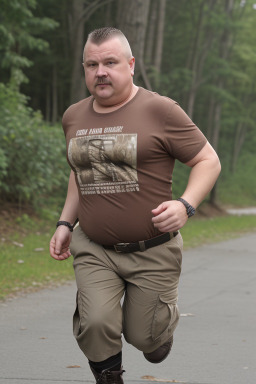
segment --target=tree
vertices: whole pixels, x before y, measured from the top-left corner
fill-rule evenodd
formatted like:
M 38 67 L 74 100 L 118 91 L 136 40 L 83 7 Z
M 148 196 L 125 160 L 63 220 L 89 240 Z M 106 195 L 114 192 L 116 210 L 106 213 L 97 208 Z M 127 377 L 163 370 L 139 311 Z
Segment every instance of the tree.
M 254 29 L 256 17 L 256 10 L 252 7 L 255 5 L 253 1 L 248 1 L 243 5 L 240 17 L 240 24 L 239 33 L 236 38 L 236 43 L 232 53 L 231 61 L 233 70 L 236 74 L 236 76 L 232 82 L 228 84 L 228 87 L 237 94 L 238 101 L 234 107 L 230 110 L 230 114 L 234 117 L 233 124 L 235 131 L 233 136 L 230 160 L 230 169 L 233 174 L 235 173 L 238 159 L 246 139 L 250 134 L 255 136 L 256 129 L 255 124 L 256 114 L 254 102 L 256 95 L 256 81 L 255 76 L 256 56 L 254 50 L 250 49 L 256 44 Z M 239 70 L 243 67 L 243 71 Z
M 192 79 L 190 87 L 187 98 L 187 105 L 186 109 L 189 116 L 193 119 L 194 111 L 194 107 L 197 94 L 200 87 L 206 80 L 204 70 L 206 59 L 212 47 L 213 40 L 214 36 L 214 28 L 209 24 L 209 20 L 215 12 L 214 8 L 216 7 L 217 0 L 213 0 L 206 2 L 203 0 L 196 7 L 195 28 L 192 33 L 191 38 L 190 47 L 188 55 L 187 68 L 191 73 L 191 77 Z M 195 3 L 190 5 L 195 8 Z
M 160 79 L 162 62 L 163 52 L 164 36 L 164 32 L 166 13 L 166 0 L 161 0 L 159 1 L 152 1 L 151 3 L 149 19 L 147 29 L 147 36 L 145 44 L 145 57 L 146 69 L 152 84 L 150 84 L 150 88 L 158 89 L 160 83 Z
M 68 19 L 69 23 L 69 35 L 71 51 L 73 65 L 72 66 L 71 81 L 70 98 L 70 102 L 74 103 L 80 100 L 85 97 L 86 93 L 84 79 L 82 71 L 82 55 L 84 43 L 84 30 L 85 16 L 83 16 L 84 6 L 84 0 L 73 0 L 71 3 L 71 12 Z
M 78 101 L 85 97 L 86 93 L 83 73 L 82 70 L 82 56 L 85 38 L 84 39 L 85 29 L 85 25 L 97 10 L 107 4 L 109 4 L 114 0 L 88 0 L 90 1 L 82 0 L 72 0 L 71 5 L 71 12 L 69 16 L 69 34 L 71 50 L 72 64 L 71 86 L 70 93 L 70 102 L 73 103 Z
M 0 31 L 0 70 L 1 80 L 5 83 L 12 79 L 11 83 L 17 87 L 26 77 L 30 82 L 21 84 L 20 90 L 30 96 L 29 105 L 35 110 L 41 109 L 47 121 L 54 122 L 59 120 L 66 108 L 86 95 L 82 65 L 82 55 L 85 38 L 91 30 L 104 26 L 113 26 L 121 29 L 128 37 L 136 60 L 135 83 L 158 92 L 175 100 L 180 104 L 205 134 L 210 142 L 219 153 L 222 161 L 222 173 L 235 172 L 246 149 L 251 150 L 256 127 L 256 114 L 254 105 L 256 84 L 255 67 L 256 62 L 255 49 L 255 0 L 181 0 L 177 2 L 161 0 L 61 0 L 54 2 L 50 0 L 1 0 Z M 216 201 L 216 188 L 211 194 L 211 202 Z
M 46 30 L 55 28 L 57 24 L 55 21 L 48 18 L 38 18 L 33 15 L 33 11 L 37 5 L 36 0 L 22 0 L 18 1 L 12 0 L 1 0 L 1 15 L 0 38 L 0 49 L 1 53 L 0 60 L 0 71 L 4 74 L 3 78 L 7 81 L 11 78 L 19 86 L 22 81 L 26 81 L 26 78 L 23 74 L 22 69 L 30 67 L 33 63 L 24 53 L 27 50 L 35 50 L 44 51 L 48 48 L 48 44 L 45 40 L 38 36 L 37 34 Z
M 136 60 L 135 82 L 141 78 L 148 89 L 151 89 L 151 85 L 148 78 L 146 71 L 144 59 L 144 55 L 146 35 L 148 16 L 149 12 L 150 0 L 130 0 L 129 2 L 125 2 L 121 0 L 118 1 L 117 22 L 117 27 L 122 30 L 128 39 L 130 43 L 132 50 Z
M 223 108 L 223 96 L 228 96 L 225 91 L 225 87 L 226 79 L 222 74 L 226 72 L 225 69 L 230 70 L 229 69 L 229 64 L 228 60 L 230 55 L 233 44 L 234 38 L 234 23 L 232 23 L 233 12 L 235 3 L 234 0 L 225 0 L 224 5 L 224 14 L 225 26 L 223 26 L 222 32 L 220 36 L 218 44 L 219 46 L 219 55 L 218 60 L 221 65 L 221 69 L 225 70 L 221 72 L 219 70 L 218 76 L 216 80 L 216 86 L 218 93 L 219 97 L 213 101 L 214 106 L 213 123 L 214 129 L 212 129 L 210 139 L 212 144 L 216 151 L 218 150 L 220 133 L 221 125 L 222 120 L 221 120 Z M 210 202 L 213 206 L 216 202 L 216 198 L 217 184 L 215 184 L 210 193 Z

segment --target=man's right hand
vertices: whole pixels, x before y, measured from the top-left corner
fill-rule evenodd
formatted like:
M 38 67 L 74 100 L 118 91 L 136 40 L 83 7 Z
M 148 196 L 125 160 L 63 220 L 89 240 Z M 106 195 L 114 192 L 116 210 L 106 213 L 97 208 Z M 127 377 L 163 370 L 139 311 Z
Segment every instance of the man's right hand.
M 71 255 L 69 247 L 71 240 L 72 234 L 67 226 L 59 226 L 57 229 L 50 242 L 50 255 L 55 259 L 60 261 L 69 258 Z

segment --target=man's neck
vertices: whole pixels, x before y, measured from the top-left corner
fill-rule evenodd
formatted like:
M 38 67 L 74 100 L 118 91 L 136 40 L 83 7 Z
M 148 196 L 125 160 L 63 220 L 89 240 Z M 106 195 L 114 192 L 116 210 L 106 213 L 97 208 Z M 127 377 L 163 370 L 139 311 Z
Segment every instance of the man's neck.
M 107 106 L 105 106 L 99 103 L 98 102 L 96 99 L 94 99 L 93 104 L 93 108 L 95 112 L 100 113 L 109 113 L 114 111 L 120 108 L 129 102 L 136 94 L 138 90 L 138 87 L 133 84 L 130 92 L 126 99 L 119 103 L 113 105 Z

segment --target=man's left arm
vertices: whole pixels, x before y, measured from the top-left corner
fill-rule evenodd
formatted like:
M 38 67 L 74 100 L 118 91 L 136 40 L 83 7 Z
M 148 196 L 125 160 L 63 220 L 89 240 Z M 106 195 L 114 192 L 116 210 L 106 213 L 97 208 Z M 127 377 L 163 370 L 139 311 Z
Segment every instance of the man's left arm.
M 187 186 L 181 198 L 185 200 L 192 206 L 196 208 L 211 190 L 213 187 L 219 175 L 221 168 L 220 162 L 218 156 L 208 141 L 201 151 L 192 159 L 185 164 L 192 168 L 190 174 Z M 154 225 L 160 232 L 172 232 L 178 230 L 184 226 L 188 219 L 186 208 L 182 202 L 175 200 L 165 201 L 156 208 L 152 210 L 154 216 L 152 219 Z

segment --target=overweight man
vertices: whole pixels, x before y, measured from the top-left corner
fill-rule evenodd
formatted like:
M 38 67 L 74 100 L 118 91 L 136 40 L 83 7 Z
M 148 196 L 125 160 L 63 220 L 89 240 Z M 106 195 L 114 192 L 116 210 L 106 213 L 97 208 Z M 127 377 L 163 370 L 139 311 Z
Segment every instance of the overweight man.
M 91 95 L 68 108 L 63 117 L 63 125 L 67 146 L 67 160 L 71 168 L 66 201 L 54 234 L 50 242 L 50 255 L 57 260 L 65 260 L 72 254 L 74 258 L 74 268 L 77 285 L 77 304 L 73 322 L 74 335 L 82 351 L 88 360 L 90 368 L 98 384 L 112 383 L 123 383 L 122 333 L 126 341 L 142 352 L 144 357 L 151 363 L 160 363 L 167 357 L 172 348 L 174 331 L 178 323 L 179 315 L 177 304 L 179 279 L 182 261 L 182 238 L 179 231 L 193 214 L 200 203 L 213 187 L 220 172 L 220 163 L 216 153 L 202 133 L 175 101 L 137 86 L 133 82 L 135 63 L 128 40 L 120 30 L 108 27 L 95 30 L 89 34 L 84 48 L 83 59 L 86 85 Z M 176 159 L 191 168 L 186 188 L 180 198 L 172 200 L 172 176 Z

